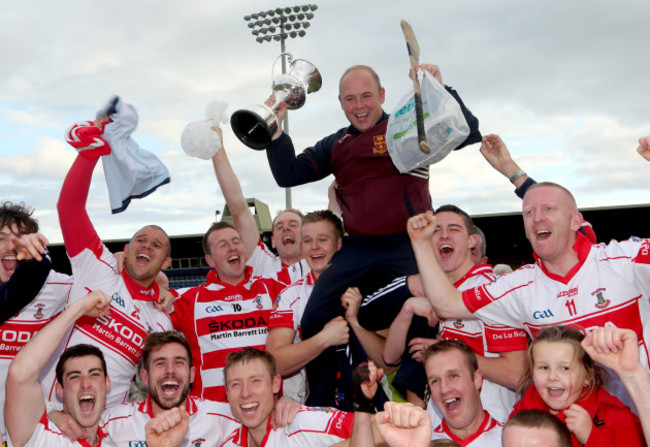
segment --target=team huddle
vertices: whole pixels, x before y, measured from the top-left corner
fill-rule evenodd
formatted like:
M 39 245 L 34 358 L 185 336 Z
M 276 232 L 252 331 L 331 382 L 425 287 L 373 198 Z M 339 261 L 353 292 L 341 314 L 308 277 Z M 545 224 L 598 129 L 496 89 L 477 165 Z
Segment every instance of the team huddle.
M 455 90 L 444 84 L 438 66 L 423 65 L 457 101 L 471 131 L 458 149 L 479 142 L 482 155 L 496 170 L 510 180 L 522 202 L 524 228 L 537 262 L 501 275 L 487 263 L 485 237 L 466 212 L 454 205 L 432 205 L 427 168 L 400 175 L 385 148 L 388 115 L 382 109 L 385 91 L 372 67 L 360 65 L 346 69 L 339 84 L 339 100 L 349 124 L 297 155 L 290 137 L 278 128 L 266 156 L 279 187 L 300 185 L 334 175 L 328 209 L 304 213 L 290 208 L 279 213 L 273 221 L 271 247 L 266 246 L 223 146 L 212 158 L 215 175 L 234 222 L 212 223 L 201 241 L 209 271 L 204 285 L 171 291 L 163 271 L 172 265 L 171 242 L 165 230 L 151 223 L 138 230 L 120 253 L 110 253 L 85 210 L 93 172 L 99 159 L 112 151 L 101 136 L 117 123 L 110 109 L 94 121 L 75 126 L 65 135 L 79 153 L 64 179 L 57 207 L 72 276 L 52 271 L 46 240 L 27 206 L 6 201 L 0 206 L 0 371 L 6 383 L 0 392 L 0 433 L 6 445 L 159 446 L 398 446 L 459 445 L 463 446 L 586 445 L 647 445 L 643 433 L 650 435 L 650 405 L 642 398 L 650 389 L 648 340 L 650 336 L 650 241 L 636 238 L 598 245 L 596 230 L 583 220 L 572 193 L 556 183 L 534 181 L 516 164 L 499 135 L 481 135 L 475 118 Z M 640 138 L 638 152 L 650 161 L 650 137 Z M 277 110 L 279 123 L 286 112 L 286 104 Z

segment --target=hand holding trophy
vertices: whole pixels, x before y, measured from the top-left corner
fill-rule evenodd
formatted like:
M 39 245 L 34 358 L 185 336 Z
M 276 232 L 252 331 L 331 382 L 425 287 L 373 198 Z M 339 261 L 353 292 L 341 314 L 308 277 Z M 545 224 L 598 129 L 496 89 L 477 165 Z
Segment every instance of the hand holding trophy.
M 290 110 L 298 109 L 304 105 L 307 94 L 318 91 L 322 85 L 322 79 L 319 71 L 314 65 L 303 59 L 293 59 L 292 55 L 288 53 L 283 53 L 278 58 L 288 54 L 290 68 L 288 72 L 278 76 L 273 80 L 272 93 L 275 99 L 271 106 L 264 104 L 254 104 L 245 109 L 234 112 L 231 118 L 231 126 L 235 134 L 243 144 L 255 150 L 265 150 L 270 146 L 272 136 L 280 124 L 275 113 L 280 103 L 285 102 Z

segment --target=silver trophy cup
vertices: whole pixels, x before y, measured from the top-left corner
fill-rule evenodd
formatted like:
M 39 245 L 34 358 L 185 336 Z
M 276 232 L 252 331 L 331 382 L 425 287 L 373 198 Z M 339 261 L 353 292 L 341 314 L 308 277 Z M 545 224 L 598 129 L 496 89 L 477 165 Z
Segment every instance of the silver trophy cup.
M 275 113 L 280 103 L 285 102 L 290 110 L 298 109 L 304 105 L 307 94 L 318 91 L 322 85 L 322 79 L 319 71 L 314 65 L 303 59 L 292 60 L 292 56 L 288 54 L 290 66 L 287 73 L 279 75 L 273 80 L 272 89 L 274 100 L 273 105 L 259 104 L 254 104 L 233 113 L 230 120 L 233 131 L 242 143 L 255 150 L 265 150 L 270 146 L 272 136 L 280 124 Z

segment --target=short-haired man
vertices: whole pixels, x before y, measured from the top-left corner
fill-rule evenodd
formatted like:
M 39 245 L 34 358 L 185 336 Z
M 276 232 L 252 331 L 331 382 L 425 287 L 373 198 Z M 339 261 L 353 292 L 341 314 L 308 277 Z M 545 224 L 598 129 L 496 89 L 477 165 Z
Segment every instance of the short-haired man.
M 224 146 L 211 158 L 215 174 L 233 219 L 234 225 L 241 237 L 248 265 L 254 266 L 254 276 L 274 278 L 287 285 L 302 277 L 308 270 L 305 263 L 298 263 L 303 259 L 300 247 L 300 233 L 302 214 L 299 210 L 289 209 L 281 211 L 274 219 L 272 225 L 272 245 L 279 252 L 277 256 L 271 252 L 261 239 L 257 225 L 246 199 L 243 194 L 240 183 L 229 161 Z M 212 127 L 218 134 L 223 143 L 223 134 L 218 126 Z
M 400 174 L 390 159 L 386 145 L 387 114 L 381 109 L 385 99 L 385 91 L 376 72 L 370 66 L 356 65 L 344 71 L 339 84 L 339 102 L 350 125 L 326 137 L 296 157 L 292 141 L 279 127 L 266 154 L 276 182 L 283 187 L 295 186 L 322 179 L 333 173 L 337 182 L 336 192 L 348 236 L 344 237 L 343 248 L 332 258 L 332 263 L 316 286 L 302 321 L 303 334 L 306 339 L 314 336 L 335 316 L 342 314 L 339 299 L 348 287 L 359 286 L 360 279 L 372 274 L 375 288 L 401 275 L 416 273 L 417 269 L 404 229 L 406 221 L 410 216 L 432 209 L 427 167 L 407 174 Z M 334 349 L 328 349 L 306 366 L 310 383 L 323 382 L 322 377 L 332 376 Z M 459 103 L 471 130 L 468 139 L 459 147 L 479 141 L 478 120 L 467 110 L 454 90 L 446 87 Z M 307 402 L 311 405 L 334 405 L 334 384 L 325 385 L 319 393 L 311 393 Z M 377 330 L 389 327 L 392 316 L 387 312 L 380 315 L 371 315 L 366 319 L 374 321 L 379 327 L 370 327 L 360 321 L 368 329 Z M 430 71 L 443 83 L 437 66 L 422 66 Z M 277 112 L 279 122 L 283 117 L 287 106 L 281 105 Z
M 443 422 L 433 429 L 432 439 L 452 439 L 464 447 L 495 446 L 501 446 L 501 435 L 502 425 L 483 409 L 481 401 L 480 392 L 483 381 L 482 373 L 478 366 L 476 356 L 472 350 L 466 343 L 456 340 L 444 340 L 429 347 L 424 353 L 424 366 L 432 399 L 434 403 L 443 416 Z
M 69 446 L 76 445 L 99 446 L 104 435 L 99 428 L 99 421 L 110 385 L 103 354 L 97 347 L 90 345 L 77 345 L 69 347 L 59 358 L 56 368 L 57 383 L 55 388 L 57 396 L 63 400 L 63 411 L 82 427 L 83 435 L 77 444 L 70 441 L 61 434 L 58 429 L 47 417 L 45 401 L 39 382 L 39 377 L 48 362 L 55 354 L 57 347 L 77 319 L 84 316 L 94 318 L 106 315 L 110 312 L 109 304 L 111 299 L 101 291 L 95 291 L 76 301 L 37 333 L 32 338 L 16 356 L 9 369 L 6 384 L 5 419 L 8 435 L 12 445 L 16 447 L 31 446 Z
M 239 423 L 234 420 L 228 404 L 201 399 L 187 394 L 194 379 L 195 368 L 192 363 L 190 346 L 182 335 L 176 332 L 151 333 L 146 339 L 143 351 L 141 375 L 142 381 L 149 389 L 149 394 L 144 402 L 127 403 L 106 409 L 102 417 L 102 430 L 108 435 L 108 441 L 118 446 L 145 445 L 140 443 L 146 439 L 145 425 L 152 419 L 168 410 L 178 408 L 189 414 L 189 428 L 184 437 L 182 445 L 193 445 L 200 439 L 209 439 L 211 444 L 219 445 L 235 430 L 239 428 Z
M 74 280 L 70 295 L 70 302 L 74 302 L 89 291 L 101 289 L 111 296 L 111 314 L 97 319 L 82 318 L 77 321 L 68 339 L 63 342 L 65 346 L 83 343 L 101 344 L 111 375 L 112 385 L 107 397 L 107 405 L 126 402 L 136 366 L 141 357 L 144 340 L 149 332 L 171 330 L 171 322 L 166 314 L 153 306 L 160 298 L 160 289 L 155 280 L 160 271 L 171 264 L 171 244 L 165 231 L 156 225 L 145 226 L 136 232 L 124 249 L 124 268 L 120 274 L 117 261 L 100 239 L 87 213 L 86 204 L 93 171 L 101 154 L 92 148 L 79 153 L 65 178 L 57 205 L 61 228 L 67 253 L 70 258 Z M 51 372 L 45 379 L 47 384 L 52 384 L 48 398 L 53 399 L 53 379 Z
M 193 363 L 196 369 L 196 379 L 191 394 L 214 400 L 226 402 L 226 394 L 223 379 L 223 369 L 227 355 L 233 350 L 251 346 L 263 349 L 266 342 L 269 317 L 275 298 L 286 285 L 277 280 L 274 274 L 272 278 L 263 276 L 263 256 L 256 255 L 261 249 L 257 243 L 260 238 L 249 210 L 249 222 L 244 213 L 240 216 L 247 225 L 255 227 L 256 240 L 252 236 L 253 230 L 245 230 L 241 233 L 227 222 L 214 223 L 205 234 L 202 243 L 206 261 L 211 269 L 206 278 L 207 284 L 187 290 L 174 303 L 174 311 L 171 316 L 174 327 L 182 332 L 192 347 Z M 223 148 L 215 156 L 215 169 L 219 171 L 227 160 Z M 241 196 L 241 189 L 237 188 L 239 192 L 229 191 L 228 196 Z M 251 260 L 247 256 L 252 246 L 253 252 Z M 221 183 L 227 178 L 217 174 Z
M 441 319 L 439 325 L 439 338 L 461 340 L 467 343 L 478 357 L 479 364 L 485 378 L 481 392 L 482 404 L 498 421 L 506 421 L 516 400 L 515 393 L 511 390 L 516 388 L 523 370 L 527 338 L 524 331 L 500 325 L 486 325 L 477 319 Z M 488 264 L 474 265 L 471 250 L 479 240 L 473 222 L 468 214 L 454 205 L 442 205 L 435 211 L 436 227 L 430 245 L 448 280 L 460 291 L 491 282 L 496 279 Z M 416 342 L 426 345 L 435 342 L 436 331 L 432 329 L 422 317 L 436 319 L 429 302 L 417 294 L 405 302 L 391 326 L 384 351 L 385 362 L 399 363 L 401 357 L 403 364 L 393 380 L 393 385 L 399 390 L 406 390 L 418 395 L 422 399 L 425 379 L 420 373 L 423 367 L 411 359 L 411 353 L 403 354 L 408 343 L 412 351 L 417 348 Z M 421 290 L 420 277 L 416 276 L 392 282 L 393 287 L 388 287 L 367 299 L 364 305 L 372 305 L 374 300 L 387 300 L 397 302 Z M 430 406 L 433 426 L 438 426 L 443 415 Z M 413 337 L 424 337 L 417 340 Z
M 233 415 L 241 421 L 242 427 L 226 442 L 222 446 L 306 446 L 312 447 L 337 445 L 351 436 L 353 421 L 353 414 L 329 408 L 313 408 L 303 407 L 296 415 L 291 423 L 281 429 L 271 430 L 269 419 L 275 406 L 275 396 L 281 389 L 281 377 L 276 372 L 274 359 L 270 353 L 252 348 L 246 349 L 229 354 L 224 371 L 228 399 Z
M 479 226 L 474 225 L 475 234 L 476 234 L 478 238 L 475 245 L 471 248 L 471 252 L 472 262 L 476 265 L 487 264 L 488 260 L 487 253 L 487 247 L 486 238 L 484 233 Z
M 4 383 L 12 360 L 29 339 L 63 309 L 72 285 L 72 277 L 51 270 L 51 264 L 49 258 L 45 256 L 47 240 L 44 236 L 38 233 L 38 222 L 32 216 L 33 211 L 23 204 L 15 204 L 4 201 L 0 207 L 0 290 L 2 322 L 0 326 L 0 383 Z M 5 389 L 3 385 L 0 389 L 0 438 L 6 438 L 4 414 Z M 56 357 L 49 362 L 43 371 L 53 371 L 56 363 Z M 49 385 L 43 382 L 43 393 L 49 392 Z
M 582 329 L 610 325 L 634 330 L 640 340 L 648 340 L 650 326 L 646 321 L 650 313 L 650 304 L 643 298 L 650 293 L 650 241 L 629 240 L 622 242 L 613 241 L 608 244 L 592 245 L 586 236 L 579 232 L 583 220 L 571 193 L 559 185 L 552 183 L 538 183 L 529 188 L 523 200 L 524 230 L 536 256 L 536 263 L 521 268 L 486 285 L 460 292 L 447 280 L 429 242 L 436 226 L 436 218 L 430 213 L 417 216 L 409 220 L 408 227 L 427 297 L 440 317 L 449 319 L 477 317 L 489 324 L 501 324 L 525 329 L 532 338 L 547 325 L 563 325 Z M 625 402 L 629 403 L 622 386 L 611 390 Z M 648 365 L 648 352 L 642 349 L 642 364 Z
M 550 413 L 545 411 L 535 409 L 533 410 L 525 410 L 517 413 L 507 421 L 503 428 L 502 435 L 502 441 L 503 447 L 570 447 L 572 444 L 571 439 L 571 435 L 566 425 L 562 423 L 559 419 Z
M 38 249 L 35 253 L 40 259 L 35 260 L 29 249 L 20 251 L 20 259 L 18 258 L 19 252 L 16 243 L 21 244 L 17 240 L 20 236 L 30 234 L 35 235 L 38 231 L 37 221 L 31 217 L 33 211 L 21 204 L 14 204 L 7 201 L 0 203 L 0 324 L 4 323 L 35 298 L 43 286 L 50 271 L 50 259 L 41 257 Z M 33 242 L 42 247 L 48 241 L 42 236 L 32 236 Z M 33 243 L 28 243 L 31 248 L 35 247 Z M 14 277 L 16 271 L 20 272 Z
M 292 397 L 300 402 L 304 402 L 306 393 L 304 366 L 328 347 L 346 344 L 349 338 L 349 329 L 346 320 L 339 316 L 334 318 L 316 335 L 308 339 L 301 339 L 300 322 L 314 286 L 321 274 L 328 266 L 333 255 L 340 249 L 343 235 L 343 227 L 339 218 L 329 210 L 311 212 L 304 217 L 302 224 L 302 239 L 301 244 L 303 255 L 311 270 L 307 275 L 282 291 L 274 304 L 269 321 L 269 333 L 265 347 L 275 358 L 279 374 L 284 378 L 283 393 Z

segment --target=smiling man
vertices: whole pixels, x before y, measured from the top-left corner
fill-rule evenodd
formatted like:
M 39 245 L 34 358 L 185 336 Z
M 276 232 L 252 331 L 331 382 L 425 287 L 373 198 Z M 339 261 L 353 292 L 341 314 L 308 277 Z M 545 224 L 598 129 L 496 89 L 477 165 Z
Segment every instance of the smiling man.
M 346 441 L 351 435 L 354 415 L 330 408 L 314 408 L 302 407 L 295 416 L 292 422 L 284 427 L 275 430 L 271 429 L 270 418 L 275 406 L 275 395 L 281 390 L 281 377 L 276 372 L 274 359 L 270 353 L 251 348 L 246 349 L 229 354 L 224 371 L 228 400 L 233 414 L 241 423 L 241 427 L 221 446 L 276 447 L 314 447 L 338 445 L 347 445 Z
M 0 337 L 3 341 L 0 345 L 0 384 L 5 381 L 12 360 L 33 335 L 61 312 L 67 300 L 72 283 L 72 277 L 51 270 L 51 264 L 46 252 L 47 239 L 38 232 L 38 222 L 32 216 L 32 210 L 24 205 L 4 201 L 0 206 L 0 289 Z M 4 409 L 5 389 L 3 385 L 0 389 L 0 437 L 6 440 L 6 431 L 4 421 Z M 43 370 L 42 375 L 47 371 L 53 371 L 57 360 L 53 358 Z M 43 392 L 49 391 L 49 386 L 44 383 Z
M 525 233 L 533 249 L 536 263 L 525 266 L 488 284 L 461 292 L 455 289 L 442 270 L 429 241 L 436 228 L 436 217 L 429 213 L 409 219 L 408 229 L 421 274 L 426 295 L 439 316 L 448 319 L 478 317 L 488 325 L 499 324 L 525 329 L 533 339 L 545 326 L 564 325 L 581 330 L 598 326 L 610 326 L 633 329 L 640 340 L 648 340 L 650 305 L 646 298 L 650 292 L 650 241 L 633 239 L 622 242 L 613 241 L 608 244 L 592 245 L 587 237 L 579 231 L 583 220 L 572 194 L 560 185 L 546 182 L 531 185 L 523 199 L 523 216 Z M 620 383 L 610 383 L 609 389 L 626 404 L 631 402 Z M 648 366 L 648 352 L 642 349 L 641 362 Z M 619 382 L 618 378 L 613 378 L 612 382 Z
M 170 265 L 171 244 L 166 233 L 157 225 L 149 225 L 138 230 L 124 249 L 124 269 L 119 273 L 117 260 L 102 242 L 91 221 L 85 207 L 91 182 L 92 174 L 100 154 L 91 149 L 80 152 L 75 160 L 64 181 L 57 206 L 61 228 L 67 253 L 70 260 L 75 281 L 70 292 L 70 302 L 74 302 L 89 291 L 101 289 L 111 296 L 111 315 L 96 319 L 82 318 L 77 321 L 68 339 L 64 341 L 64 347 L 82 343 L 100 344 L 111 372 L 112 387 L 107 396 L 107 405 L 125 402 L 136 366 L 141 357 L 144 340 L 149 332 L 170 330 L 172 326 L 168 316 L 154 307 L 160 296 L 160 289 L 155 280 L 160 271 Z M 53 400 L 54 379 L 51 373 L 46 377 L 46 383 L 52 384 L 48 397 Z
M 203 246 L 206 261 L 212 268 L 206 278 L 208 284 L 188 289 L 174 303 L 174 311 L 171 316 L 174 327 L 183 333 L 192 347 L 193 362 L 196 368 L 196 379 L 192 394 L 213 400 L 226 401 L 222 370 L 227 356 L 232 350 L 250 346 L 264 348 L 266 342 L 268 321 L 274 300 L 285 285 L 276 279 L 255 276 L 256 267 L 247 262 L 245 242 L 239 232 L 231 225 L 224 221 L 213 224 L 203 237 Z
M 253 276 L 274 278 L 287 285 L 302 277 L 308 270 L 305 263 L 301 263 L 302 257 L 300 246 L 300 235 L 302 214 L 299 210 L 289 209 L 280 212 L 272 222 L 272 245 L 277 250 L 278 256 L 271 252 L 261 239 L 255 219 L 245 198 L 239 181 L 228 159 L 225 148 L 222 146 L 212 158 L 213 168 L 225 200 L 233 219 L 234 226 L 241 238 L 247 263 L 254 268 Z M 221 129 L 215 126 L 212 130 L 216 131 L 223 143 L 223 135 Z
M 129 403 L 108 408 L 102 416 L 102 430 L 113 445 L 126 447 L 140 444 L 146 440 L 146 423 L 168 410 L 179 408 L 189 414 L 189 426 L 181 445 L 194 445 L 199 439 L 210 440 L 210 445 L 220 445 L 235 430 L 239 428 L 239 423 L 234 420 L 228 404 L 200 399 L 196 397 L 188 395 L 195 373 L 189 345 L 181 333 L 171 331 L 160 333 L 151 333 L 145 341 L 141 374 L 142 382 L 150 388 L 146 401 Z
M 279 127 L 266 154 L 275 179 L 279 186 L 291 187 L 319 180 L 333 173 L 337 182 L 336 195 L 348 236 L 344 237 L 342 249 L 333 257 L 331 265 L 317 283 L 302 322 L 304 338 L 314 337 L 332 318 L 343 314 L 340 298 L 348 287 L 362 286 L 361 279 L 372 278 L 371 290 L 361 290 L 368 294 L 399 276 L 417 273 L 417 267 L 404 230 L 407 219 L 415 214 L 432 209 L 428 178 L 428 167 L 401 175 L 393 164 L 387 150 L 386 135 L 388 116 L 383 110 L 385 91 L 376 72 L 367 65 L 356 65 L 346 69 L 340 80 L 338 101 L 350 125 L 324 138 L 297 156 L 291 138 Z M 330 365 L 336 365 L 334 348 L 329 348 L 306 366 L 310 382 L 322 384 L 322 392 L 309 394 L 308 401 L 310 405 L 335 405 L 335 384 L 326 382 L 326 378 L 335 374 Z M 446 87 L 459 103 L 470 128 L 470 135 L 460 147 L 480 141 L 477 119 L 468 111 L 453 88 Z M 358 320 L 368 329 L 377 330 L 389 327 L 393 315 L 386 313 L 365 316 L 361 313 Z M 421 67 L 428 70 L 442 83 L 440 72 L 437 66 L 425 65 Z M 283 119 L 287 105 L 282 103 L 277 112 L 279 123 Z M 369 327 L 368 321 L 379 327 Z
M 63 411 L 73 419 L 82 429 L 82 436 L 74 443 L 63 436 L 55 425 L 48 419 L 44 397 L 39 382 L 39 376 L 49 360 L 55 355 L 56 348 L 77 319 L 83 317 L 93 318 L 107 316 L 110 311 L 110 298 L 101 291 L 95 291 L 85 296 L 71 305 L 56 318 L 38 332 L 21 350 L 16 356 L 9 369 L 6 385 L 5 420 L 10 441 L 14 447 L 33 446 L 67 446 L 78 445 L 95 447 L 101 445 L 104 434 L 98 427 L 100 418 L 110 386 L 106 365 L 102 352 L 96 347 L 88 344 L 71 346 L 62 353 L 56 366 L 56 395 L 63 400 Z
M 328 210 L 311 212 L 303 218 L 301 243 L 303 255 L 311 269 L 310 273 L 282 291 L 276 300 L 269 322 L 269 333 L 266 345 L 267 350 L 275 356 L 278 372 L 284 379 L 283 392 L 301 403 L 305 401 L 307 390 L 304 366 L 328 347 L 347 343 L 349 339 L 349 327 L 344 318 L 339 316 L 334 318 L 316 335 L 308 339 L 300 339 L 300 321 L 317 280 L 329 264 L 332 257 L 341 247 L 343 232 L 342 222 L 335 214 Z M 316 382 L 313 387 L 319 387 Z
M 397 279 L 383 290 L 368 298 L 363 305 L 372 305 L 374 301 L 388 300 L 397 304 L 406 297 L 415 296 L 405 302 L 391 326 L 384 351 L 384 360 L 391 363 L 403 363 L 393 379 L 393 385 L 398 391 L 405 390 L 417 394 L 422 400 L 424 393 L 424 383 L 421 365 L 413 360 L 412 355 L 419 347 L 434 343 L 436 334 L 439 338 L 462 340 L 470 346 L 478 358 L 479 365 L 485 377 L 481 392 L 483 406 L 499 421 L 506 421 L 516 400 L 514 391 L 524 370 L 525 349 L 529 346 L 524 330 L 498 325 L 485 325 L 482 321 L 474 319 L 441 319 L 437 326 L 439 334 L 422 317 L 432 311 L 430 303 L 422 296 L 420 274 L 413 277 Z M 496 280 L 490 265 L 473 265 L 472 250 L 480 238 L 468 213 L 453 205 L 442 205 L 435 211 L 436 226 L 430 242 L 437 260 L 448 279 L 460 292 Z M 429 406 L 434 427 L 440 423 L 442 415 Z M 408 344 L 410 350 L 404 354 Z
M 483 409 L 481 401 L 480 392 L 483 381 L 482 372 L 478 367 L 476 356 L 470 347 L 462 341 L 452 340 L 445 340 L 431 346 L 424 351 L 424 366 L 433 402 L 443 416 L 442 423 L 433 429 L 432 439 L 450 439 L 457 442 L 464 447 L 470 446 L 475 447 L 501 446 L 501 437 L 502 425 Z

